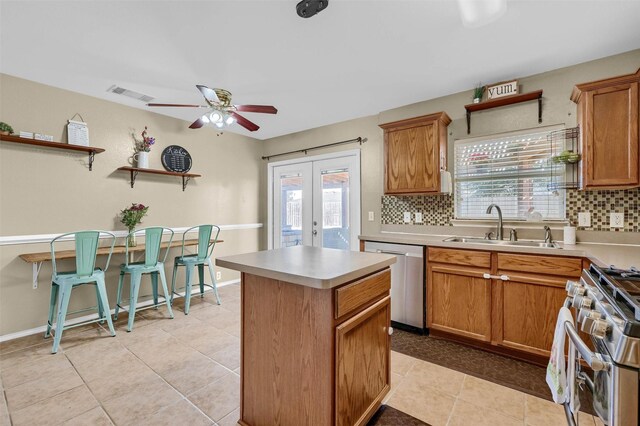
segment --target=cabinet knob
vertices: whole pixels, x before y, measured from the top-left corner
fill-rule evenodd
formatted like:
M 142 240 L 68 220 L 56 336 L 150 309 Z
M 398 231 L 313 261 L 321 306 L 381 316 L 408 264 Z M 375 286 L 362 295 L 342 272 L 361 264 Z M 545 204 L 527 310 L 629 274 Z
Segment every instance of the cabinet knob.
M 392 335 L 394 331 L 393 327 L 388 327 L 388 334 L 391 335 Z

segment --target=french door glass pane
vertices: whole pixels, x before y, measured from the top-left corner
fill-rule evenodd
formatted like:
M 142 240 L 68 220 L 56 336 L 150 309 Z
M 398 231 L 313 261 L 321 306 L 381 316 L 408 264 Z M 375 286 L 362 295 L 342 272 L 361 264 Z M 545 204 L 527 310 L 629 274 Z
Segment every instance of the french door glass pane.
M 321 172 L 322 204 L 322 217 L 323 247 L 349 250 L 350 246 L 349 201 L 349 173 L 348 169 L 341 169 L 339 170 L 326 170 Z
M 281 200 L 281 222 L 280 227 L 281 231 L 280 246 L 285 247 L 293 246 L 302 244 L 302 229 L 303 219 L 302 214 L 303 178 L 301 173 L 280 176 Z

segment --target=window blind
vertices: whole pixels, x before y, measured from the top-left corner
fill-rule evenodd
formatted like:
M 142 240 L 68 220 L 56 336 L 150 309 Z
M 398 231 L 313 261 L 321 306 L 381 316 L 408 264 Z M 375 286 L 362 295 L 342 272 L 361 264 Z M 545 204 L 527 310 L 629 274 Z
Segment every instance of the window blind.
M 493 203 L 499 205 L 505 219 L 525 219 L 535 212 L 540 213 L 543 219 L 564 219 L 565 211 L 565 195 L 563 190 L 554 190 L 552 184 L 558 184 L 564 177 L 564 165 L 549 161 L 553 153 L 562 151 L 562 147 L 554 145 L 563 143 L 548 137 L 549 131 L 525 134 L 477 139 L 471 141 L 459 140 L 454 143 L 455 159 L 455 213 L 457 218 L 466 219 L 487 219 L 486 208 Z M 552 183 L 552 171 L 555 178 Z

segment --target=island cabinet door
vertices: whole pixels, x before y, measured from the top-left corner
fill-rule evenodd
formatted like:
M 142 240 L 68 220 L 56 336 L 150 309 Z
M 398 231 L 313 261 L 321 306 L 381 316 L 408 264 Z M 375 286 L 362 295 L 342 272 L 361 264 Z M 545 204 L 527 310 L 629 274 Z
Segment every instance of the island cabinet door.
M 428 268 L 427 295 L 427 309 L 428 328 L 455 334 L 476 340 L 487 342 L 491 341 L 491 280 L 484 277 L 490 269 L 431 264 Z
M 364 425 L 377 410 L 382 400 L 390 388 L 390 337 L 389 333 L 390 319 L 390 298 L 386 297 L 374 305 L 336 327 L 336 393 L 335 397 L 336 413 L 336 426 Z

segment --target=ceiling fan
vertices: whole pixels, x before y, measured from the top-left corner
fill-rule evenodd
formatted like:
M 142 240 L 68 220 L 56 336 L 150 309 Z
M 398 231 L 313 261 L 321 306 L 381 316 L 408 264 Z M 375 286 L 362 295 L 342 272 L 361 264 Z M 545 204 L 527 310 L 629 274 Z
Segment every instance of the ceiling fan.
M 259 126 L 239 114 L 238 111 L 244 112 L 276 114 L 277 110 L 274 106 L 260 105 L 235 105 L 231 104 L 231 100 L 232 94 L 227 90 L 216 88 L 213 89 L 203 85 L 196 85 L 204 97 L 208 105 L 182 104 L 148 103 L 147 106 L 154 107 L 181 107 L 206 108 L 210 110 L 191 124 L 188 128 L 195 129 L 200 128 L 210 123 L 220 128 L 231 125 L 235 122 L 250 131 L 257 131 Z

